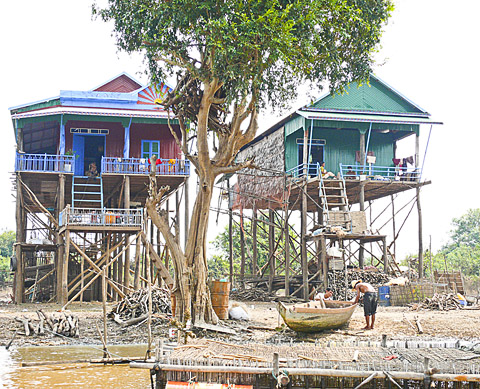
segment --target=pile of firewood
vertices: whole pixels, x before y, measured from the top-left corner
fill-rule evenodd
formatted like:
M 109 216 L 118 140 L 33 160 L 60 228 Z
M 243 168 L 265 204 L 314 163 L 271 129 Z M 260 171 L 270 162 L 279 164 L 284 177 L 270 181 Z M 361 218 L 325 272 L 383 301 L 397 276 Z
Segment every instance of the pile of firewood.
M 127 295 L 119 303 L 114 306 L 108 316 L 119 324 L 126 325 L 131 325 L 146 319 L 149 311 L 148 306 L 149 302 L 148 289 L 140 289 Z M 171 299 L 169 290 L 161 288 L 152 288 L 152 314 L 159 316 L 162 314 L 171 315 Z
M 232 290 L 230 293 L 230 299 L 238 301 L 248 301 L 263 302 L 267 302 L 274 301 L 277 297 L 273 294 L 271 294 L 266 291 L 262 289 L 256 288 L 241 288 L 243 289 Z
M 390 278 L 387 274 L 376 271 L 352 270 L 347 271 L 346 275 L 347 279 L 345 281 L 345 272 L 342 270 L 329 271 L 328 276 L 328 286 L 332 289 L 335 299 L 345 299 L 345 291 L 347 294 L 347 299 L 349 300 L 355 296 L 356 292 L 352 291 L 351 284 L 352 280 L 361 280 L 364 282 L 368 283 L 377 288 L 388 282 Z
M 61 312 L 49 314 L 45 313 L 41 310 L 36 311 L 39 321 L 23 317 L 16 317 L 15 320 L 23 324 L 22 330 L 24 330 L 23 334 L 27 336 L 34 335 L 44 335 L 45 332 L 68 337 L 79 337 L 79 319 L 68 312 Z
M 421 309 L 432 310 L 441 310 L 445 311 L 450 310 L 454 310 L 463 308 L 459 301 L 453 293 L 441 294 L 435 293 L 431 298 L 427 298 L 422 302 L 418 303 L 410 304 L 411 309 L 417 310 Z

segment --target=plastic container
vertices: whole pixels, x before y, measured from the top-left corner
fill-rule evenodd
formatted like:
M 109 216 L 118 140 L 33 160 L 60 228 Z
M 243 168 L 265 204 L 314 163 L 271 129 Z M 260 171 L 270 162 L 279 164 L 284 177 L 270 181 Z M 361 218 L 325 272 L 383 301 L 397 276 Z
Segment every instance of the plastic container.
M 379 304 L 382 306 L 391 306 L 390 295 L 390 286 L 381 286 L 378 288 L 379 296 Z

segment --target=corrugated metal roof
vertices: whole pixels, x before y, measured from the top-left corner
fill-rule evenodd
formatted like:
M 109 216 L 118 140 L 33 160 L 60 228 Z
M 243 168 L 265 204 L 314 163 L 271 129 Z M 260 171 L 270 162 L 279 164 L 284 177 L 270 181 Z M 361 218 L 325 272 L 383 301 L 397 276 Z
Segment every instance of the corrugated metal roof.
M 302 116 L 308 119 L 337 121 L 356 122 L 379 123 L 406 124 L 413 124 L 417 125 L 424 124 L 444 124 L 441 122 L 434 121 L 427 117 L 414 117 L 410 116 L 365 114 L 351 113 L 346 113 L 326 112 L 297 110 L 297 113 Z
M 53 107 L 51 108 L 12 115 L 12 119 L 20 119 L 33 117 L 57 115 L 61 114 L 92 115 L 106 116 L 127 117 L 161 118 L 168 118 L 169 116 L 166 111 L 154 111 L 150 110 L 146 111 L 136 110 L 126 110 L 104 109 L 73 107 L 75 108 L 67 107 Z M 172 120 L 174 115 L 169 115 Z
M 309 106 L 303 108 L 307 109 L 312 108 L 332 110 L 364 111 L 373 112 L 407 113 L 428 114 L 426 111 L 414 103 L 392 87 L 376 76 L 371 74 L 369 84 L 361 84 L 355 83 L 348 87 L 346 92 L 342 94 L 327 94 Z

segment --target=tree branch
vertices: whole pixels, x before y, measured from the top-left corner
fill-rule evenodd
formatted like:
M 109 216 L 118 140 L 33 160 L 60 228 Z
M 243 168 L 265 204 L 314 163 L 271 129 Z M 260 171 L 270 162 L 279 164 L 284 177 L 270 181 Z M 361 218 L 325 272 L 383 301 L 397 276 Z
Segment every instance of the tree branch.
M 255 167 L 254 162 L 254 160 L 249 160 L 244 162 L 229 166 L 223 167 L 216 167 L 215 166 L 214 171 L 216 175 L 224 174 L 233 173 L 246 168 L 253 168 Z

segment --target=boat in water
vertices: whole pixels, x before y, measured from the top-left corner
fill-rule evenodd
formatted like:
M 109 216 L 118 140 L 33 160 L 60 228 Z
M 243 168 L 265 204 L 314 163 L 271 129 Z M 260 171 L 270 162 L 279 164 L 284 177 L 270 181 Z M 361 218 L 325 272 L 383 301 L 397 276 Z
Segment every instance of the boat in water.
M 313 301 L 301 304 L 286 305 L 281 302 L 278 303 L 277 308 L 284 321 L 289 328 L 298 332 L 317 332 L 328 329 L 335 329 L 347 324 L 358 304 L 348 301 L 324 300 L 325 306 L 319 301 Z

